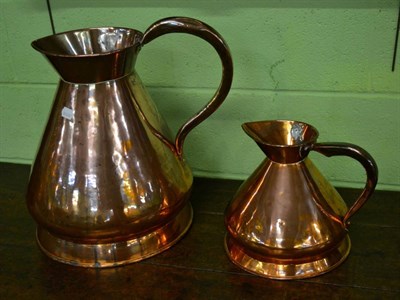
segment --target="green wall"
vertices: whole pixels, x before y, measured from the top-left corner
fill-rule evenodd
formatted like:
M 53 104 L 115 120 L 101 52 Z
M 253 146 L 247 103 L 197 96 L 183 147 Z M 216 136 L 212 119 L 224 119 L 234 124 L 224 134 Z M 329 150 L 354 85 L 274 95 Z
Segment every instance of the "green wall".
M 186 156 L 196 175 L 225 178 L 246 178 L 263 159 L 263 155 L 254 142 L 243 133 L 240 126 L 245 121 L 272 119 L 298 119 L 312 124 L 320 130 L 320 142 L 352 142 L 364 148 L 377 160 L 380 172 L 378 189 L 400 190 L 400 75 L 399 56 L 395 72 L 391 72 L 393 50 L 399 0 L 283 0 L 279 1 L 205 0 L 168 1 L 160 0 L 99 0 L 52 0 L 52 6 L 56 32 L 86 27 L 107 26 L 131 27 L 144 31 L 152 22 L 168 16 L 179 15 L 197 18 L 211 25 L 224 37 L 231 49 L 235 66 L 234 83 L 230 94 L 219 110 L 190 134 L 185 145 Z M 0 0 L 1 29 L 0 92 L 0 161 L 23 163 L 31 163 L 35 155 L 56 88 L 57 76 L 45 59 L 31 48 L 30 43 L 33 39 L 52 34 L 45 0 Z M 137 69 L 156 103 L 173 130 L 177 130 L 181 123 L 209 100 L 219 83 L 221 68 L 218 58 L 211 47 L 199 39 L 188 35 L 176 34 L 160 37 L 143 48 L 137 62 Z M 364 178 L 363 168 L 348 158 L 327 158 L 312 153 L 314 161 L 333 183 L 339 186 L 363 187 Z

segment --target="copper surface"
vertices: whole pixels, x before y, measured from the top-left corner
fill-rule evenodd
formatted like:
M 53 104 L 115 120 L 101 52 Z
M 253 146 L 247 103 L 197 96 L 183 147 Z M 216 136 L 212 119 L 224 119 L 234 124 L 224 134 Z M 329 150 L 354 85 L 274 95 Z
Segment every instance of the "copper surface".
M 188 229 L 193 219 L 189 199 L 193 179 L 191 171 L 183 156 L 183 142 L 188 132 L 213 113 L 226 98 L 232 82 L 232 62 L 228 46 L 216 31 L 202 22 L 188 18 L 179 17 L 163 19 L 155 23 L 144 33 L 129 28 L 96 28 L 77 30 L 50 36 L 35 41 L 31 44 L 48 59 L 61 77 L 50 115 L 32 171 L 27 194 L 27 203 L 30 213 L 38 224 L 38 242 L 43 251 L 53 259 L 74 265 L 88 267 L 106 267 L 124 264 L 140 260 L 156 254 L 168 248 L 178 241 Z M 171 32 L 183 32 L 201 37 L 215 48 L 221 59 L 223 72 L 220 86 L 207 105 L 183 125 L 174 138 L 165 122 L 152 101 L 134 68 L 136 57 L 142 46 L 159 36 Z
M 262 121 L 243 124 L 243 128 L 257 143 L 267 156 L 255 171 L 241 186 L 227 208 L 225 214 L 225 223 L 227 228 L 226 249 L 230 258 L 234 263 L 248 271 L 265 277 L 277 279 L 292 279 L 316 276 L 327 272 L 344 261 L 350 250 L 350 241 L 347 234 L 348 220 L 364 204 L 374 191 L 377 181 L 377 167 L 373 158 L 364 150 L 356 145 L 345 143 L 316 143 L 319 132 L 309 124 L 293 121 Z M 344 155 L 354 158 L 362 164 L 367 174 L 367 183 L 362 193 L 349 209 L 338 193 L 319 171 L 307 156 L 311 150 L 317 151 L 327 156 Z
M 187 203 L 185 207 L 178 214 L 178 215 L 163 226 L 139 237 L 134 237 L 115 242 L 116 241 L 90 244 L 85 244 L 80 242 L 76 243 L 74 241 L 53 235 L 48 231 L 39 226 L 37 232 L 37 239 L 42 250 L 47 255 L 53 259 L 61 262 L 77 266 L 101 268 L 106 267 L 114 267 L 142 260 L 166 250 L 179 241 L 189 228 L 191 224 L 193 215 L 192 209 L 190 203 Z

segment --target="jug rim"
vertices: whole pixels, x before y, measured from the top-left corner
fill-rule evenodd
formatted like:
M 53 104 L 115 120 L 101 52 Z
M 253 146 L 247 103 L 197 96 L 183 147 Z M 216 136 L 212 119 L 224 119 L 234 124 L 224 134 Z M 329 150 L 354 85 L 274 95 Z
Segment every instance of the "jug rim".
M 317 140 L 319 136 L 319 131 L 312 125 L 308 123 L 302 121 L 286 119 L 277 119 L 275 120 L 265 120 L 253 121 L 242 123 L 241 127 L 256 143 L 264 145 L 269 146 L 280 148 L 297 148 L 305 145 L 314 144 Z M 261 136 L 251 129 L 249 125 L 262 124 L 267 124 L 270 123 L 285 123 L 300 124 L 305 126 L 309 128 L 313 131 L 312 137 L 304 141 L 298 142 L 295 144 L 284 144 L 272 143 L 265 140 L 260 137 Z
M 105 56 L 127 50 L 138 45 L 134 44 L 123 48 L 109 51 L 105 52 L 85 54 L 64 54 L 56 53 L 44 49 L 37 44 L 41 41 L 48 40 L 55 37 L 71 33 L 78 32 L 91 31 L 105 29 L 110 30 L 118 30 L 120 29 L 133 32 L 140 35 L 140 40 L 142 39 L 144 34 L 140 31 L 132 28 L 127 27 L 113 26 L 103 26 L 99 27 L 91 27 L 69 30 L 49 35 L 36 39 L 31 42 L 31 46 L 36 50 L 41 53 L 47 56 L 60 57 L 65 57 L 69 58 L 74 57 L 78 57 L 82 58 L 87 57 L 95 57 Z

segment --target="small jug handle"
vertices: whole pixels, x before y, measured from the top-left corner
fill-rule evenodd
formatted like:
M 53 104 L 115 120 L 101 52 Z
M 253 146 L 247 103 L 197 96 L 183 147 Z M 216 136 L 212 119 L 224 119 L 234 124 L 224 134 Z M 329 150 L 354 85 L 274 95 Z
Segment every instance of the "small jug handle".
M 232 83 L 233 73 L 233 63 L 229 49 L 222 37 L 211 27 L 204 23 L 198 20 L 186 17 L 170 17 L 154 22 L 145 32 L 142 41 L 143 45 L 148 43 L 158 37 L 170 33 L 188 33 L 199 37 L 211 44 L 217 52 L 222 62 L 222 77 L 220 85 L 212 98 L 200 111 L 184 123 L 178 131 L 175 140 L 175 149 L 178 155 L 181 156 L 183 151 L 183 145 L 185 138 L 189 132 L 207 118 L 222 104 L 229 92 Z
M 335 156 L 348 156 L 358 161 L 364 168 L 366 172 L 367 178 L 365 187 L 361 194 L 351 207 L 349 208 L 342 221 L 345 227 L 347 228 L 349 219 L 361 208 L 370 197 L 374 191 L 377 183 L 378 177 L 378 168 L 376 163 L 372 156 L 366 151 L 360 147 L 356 145 L 348 143 L 318 143 L 313 146 L 312 150 L 316 151 L 328 157 Z

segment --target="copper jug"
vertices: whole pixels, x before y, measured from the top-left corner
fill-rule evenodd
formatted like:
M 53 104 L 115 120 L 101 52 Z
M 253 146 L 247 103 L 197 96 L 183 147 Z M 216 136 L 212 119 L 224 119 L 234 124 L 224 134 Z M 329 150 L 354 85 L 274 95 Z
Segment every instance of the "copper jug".
M 295 121 L 273 121 L 248 122 L 242 125 L 244 130 L 258 145 L 267 157 L 247 180 L 240 187 L 225 212 L 225 222 L 227 229 L 225 244 L 226 251 L 232 262 L 247 271 L 264 277 L 276 279 L 294 279 L 310 277 L 326 273 L 341 264 L 350 252 L 350 240 L 348 234 L 349 219 L 358 211 L 372 194 L 377 183 L 377 167 L 373 158 L 363 149 L 355 145 L 347 143 L 317 143 L 318 132 L 312 125 Z M 349 209 L 334 187 L 327 181 L 308 157 L 309 151 L 315 151 L 327 156 L 346 155 L 356 160 L 366 169 L 367 181 L 364 189 L 359 197 Z
M 181 238 L 188 229 L 192 220 L 192 209 L 188 200 L 192 185 L 192 173 L 183 156 L 183 146 L 185 138 L 190 131 L 214 112 L 225 99 L 230 89 L 233 71 L 232 61 L 229 49 L 222 37 L 212 28 L 199 20 L 183 17 L 172 17 L 157 21 L 143 33 L 134 29 L 111 27 L 75 30 L 45 37 L 34 41 L 31 45 L 45 56 L 61 77 L 50 115 L 31 174 L 27 195 L 27 205 L 31 214 L 37 223 L 37 241 L 43 251 L 53 259 L 72 265 L 88 267 L 110 267 L 142 260 L 169 248 Z M 136 58 L 142 47 L 157 37 L 173 32 L 191 34 L 199 37 L 211 44 L 218 54 L 222 63 L 222 80 L 216 92 L 207 105 L 185 123 L 173 139 L 166 123 L 158 112 L 134 68 Z

